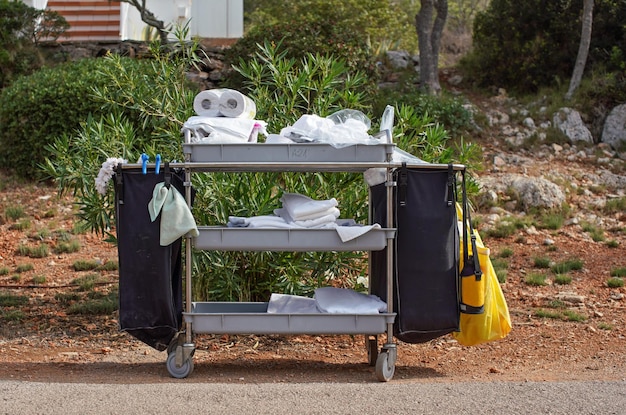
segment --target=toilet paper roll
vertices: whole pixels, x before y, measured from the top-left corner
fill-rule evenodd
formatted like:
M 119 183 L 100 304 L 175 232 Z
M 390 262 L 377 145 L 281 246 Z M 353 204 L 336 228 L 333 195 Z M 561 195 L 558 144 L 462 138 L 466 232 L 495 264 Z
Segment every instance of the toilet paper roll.
M 242 118 L 253 119 L 256 115 L 256 105 L 250 98 L 239 92 L 234 90 L 224 90 L 220 96 L 219 107 L 220 115 L 232 118 Z
M 220 98 L 223 94 L 224 90 L 222 89 L 212 89 L 210 90 L 205 90 L 198 93 L 194 99 L 193 107 L 195 112 L 199 116 L 216 117 L 220 116 Z

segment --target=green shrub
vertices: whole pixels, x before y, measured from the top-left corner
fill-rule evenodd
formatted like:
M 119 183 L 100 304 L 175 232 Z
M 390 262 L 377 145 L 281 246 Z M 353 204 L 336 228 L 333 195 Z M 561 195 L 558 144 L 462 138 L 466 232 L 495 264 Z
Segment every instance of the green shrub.
M 65 31 L 69 26 L 63 17 L 58 13 L 48 9 L 42 10 L 31 7 L 20 1 L 0 0 L 0 89 L 7 86 L 13 79 L 21 75 L 29 74 L 43 65 L 45 60 L 37 46 L 40 40 L 44 38 L 55 39 Z
M 11 270 L 7 267 L 2 266 L 1 268 L 0 266 L 0 276 L 8 275 L 10 271 Z
M 607 286 L 610 288 L 620 288 L 624 286 L 624 282 L 622 278 L 618 277 L 612 277 L 607 280 Z
M 580 34 L 582 2 L 547 2 L 536 0 L 521 2 L 513 0 L 492 0 L 485 11 L 478 14 L 474 22 L 473 39 L 473 51 L 462 60 L 462 66 L 473 81 L 482 86 L 496 86 L 521 92 L 535 92 L 541 87 L 570 79 L 579 44 L 579 37 L 571 36 L 572 32 Z M 622 2 L 601 1 L 602 5 L 594 10 L 594 25 L 586 71 L 591 71 L 596 67 L 605 66 L 610 71 L 622 71 L 626 49 L 624 38 L 626 29 L 622 23 L 626 17 L 626 5 Z M 617 52 L 607 53 L 615 48 Z
M 6 150 L 0 153 L 0 161 L 6 166 L 10 166 L 19 176 L 29 178 L 39 178 L 45 176 L 39 169 L 46 159 L 55 156 L 48 147 L 58 137 L 75 134 L 91 114 L 98 118 L 102 115 L 111 113 L 111 108 L 107 107 L 100 97 L 94 95 L 94 88 L 110 90 L 114 88 L 118 80 L 130 71 L 136 72 L 144 79 L 144 83 L 156 88 L 152 83 L 157 75 L 148 61 L 124 58 L 116 60 L 105 58 L 84 59 L 41 70 L 17 80 L 9 87 L 2 90 L 0 96 L 0 147 Z M 143 124 L 136 114 L 129 110 L 126 114 L 135 126 Z M 117 79 L 111 79 L 104 74 L 107 71 L 117 72 Z M 115 99 L 124 102 L 120 91 L 116 91 Z M 150 131 L 157 127 L 148 124 Z

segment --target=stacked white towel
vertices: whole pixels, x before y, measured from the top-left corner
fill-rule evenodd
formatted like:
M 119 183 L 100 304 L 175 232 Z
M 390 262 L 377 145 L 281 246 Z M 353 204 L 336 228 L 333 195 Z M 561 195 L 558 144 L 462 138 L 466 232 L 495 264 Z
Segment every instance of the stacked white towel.
M 271 228 L 313 228 L 317 229 L 332 228 L 336 227 L 336 221 L 340 214 L 337 200 L 334 198 L 327 200 L 315 200 L 303 195 L 291 193 L 285 193 L 281 199 L 282 207 L 274 210 L 274 214 L 249 217 L 245 217 L 229 216 L 228 227 Z

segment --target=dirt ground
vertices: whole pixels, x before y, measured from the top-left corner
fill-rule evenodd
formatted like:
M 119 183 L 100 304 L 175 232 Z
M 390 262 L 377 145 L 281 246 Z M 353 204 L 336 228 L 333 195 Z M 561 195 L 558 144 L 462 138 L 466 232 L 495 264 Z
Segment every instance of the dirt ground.
M 607 282 L 613 269 L 626 267 L 626 212 L 620 212 L 613 219 L 605 241 L 594 242 L 578 223 L 567 224 L 558 230 L 522 229 L 505 238 L 482 237 L 494 257 L 505 249 L 512 251 L 503 288 L 514 327 L 506 339 L 472 347 L 463 347 L 449 335 L 424 344 L 398 343 L 398 359 L 393 382 L 488 381 L 626 380 L 626 288 L 608 288 Z M 28 303 L 4 307 L 0 321 L 0 379 L 58 382 L 131 383 L 171 382 L 165 363 L 167 353 L 154 350 L 119 330 L 115 313 L 107 316 L 88 316 L 70 313 L 66 302 L 68 293 L 80 293 L 75 278 L 95 272 L 99 275 L 96 290 L 105 293 L 117 287 L 117 271 L 74 271 L 73 264 L 79 260 L 95 260 L 101 264 L 117 260 L 117 250 L 94 234 L 71 234 L 81 243 L 78 252 L 60 252 L 62 230 L 71 231 L 74 225 L 71 197 L 58 198 L 54 187 L 30 183 L 20 184 L 2 173 L 0 191 L 0 268 L 7 270 L 0 278 L 0 295 L 28 296 Z M 192 376 L 179 382 L 375 382 L 374 368 L 368 365 L 363 336 L 215 336 L 196 336 L 195 368 Z M 534 260 L 538 257 L 548 257 L 555 262 L 580 258 L 583 269 L 568 272 L 573 281 L 566 285 L 555 285 L 550 277 L 546 286 L 532 286 L 525 283 L 526 275 L 546 270 L 537 269 Z M 558 155 L 519 165 L 509 165 L 496 170 L 538 176 L 548 171 L 595 170 L 594 164 L 568 160 Z M 18 254 L 19 246 L 36 246 L 43 242 L 50 246 L 49 256 L 32 258 Z M 594 211 L 592 193 L 585 201 L 574 195 L 568 196 L 577 209 Z M 484 175 L 494 174 L 491 155 L 505 150 L 486 146 Z M 25 217 L 17 220 L 7 219 L 7 207 L 23 206 Z M 561 318 L 542 317 L 537 311 L 560 312 Z M 34 269 L 18 272 L 18 266 L 32 263 Z M 30 221 L 27 230 L 15 225 L 24 220 Z M 486 211 L 475 215 L 480 221 L 490 213 Z M 547 250 L 546 239 L 552 240 L 554 248 Z M 573 322 L 567 315 L 581 317 Z M 610 247 L 606 240 L 616 241 Z

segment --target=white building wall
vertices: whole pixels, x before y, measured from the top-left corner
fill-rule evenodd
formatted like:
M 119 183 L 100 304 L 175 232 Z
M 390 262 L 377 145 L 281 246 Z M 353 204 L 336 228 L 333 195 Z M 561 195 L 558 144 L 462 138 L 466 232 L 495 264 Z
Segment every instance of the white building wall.
M 243 0 L 147 0 L 146 7 L 159 19 L 165 22 L 166 26 L 170 24 L 172 25 L 189 23 L 190 35 L 205 38 L 237 38 L 243 36 Z M 139 12 L 133 7 L 126 3 L 121 3 L 121 39 L 144 40 L 144 35 L 147 25 L 142 22 Z

